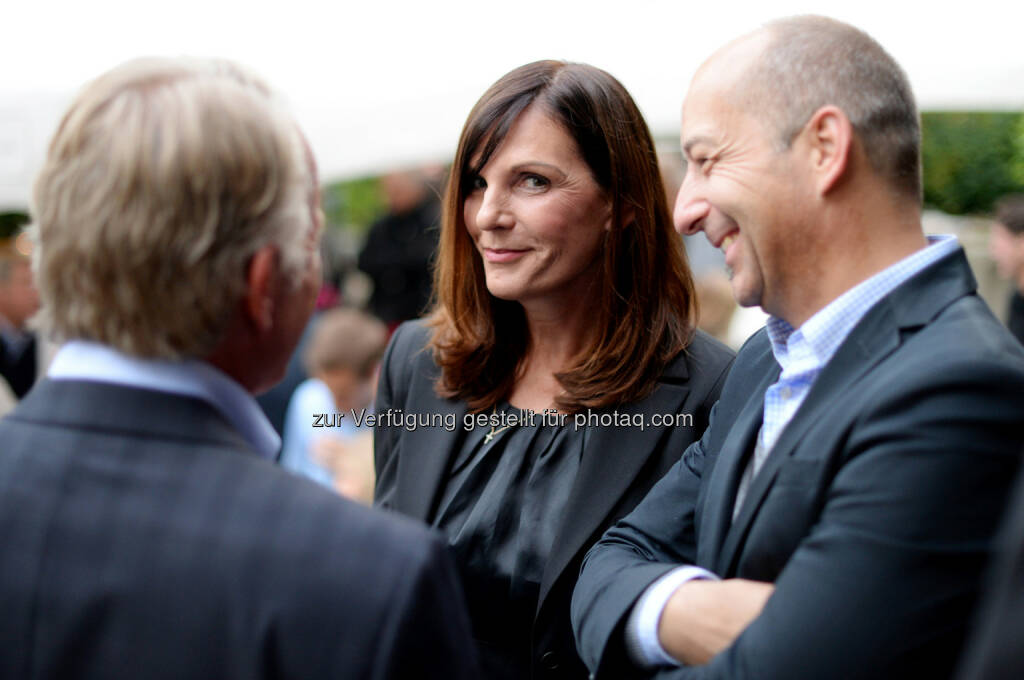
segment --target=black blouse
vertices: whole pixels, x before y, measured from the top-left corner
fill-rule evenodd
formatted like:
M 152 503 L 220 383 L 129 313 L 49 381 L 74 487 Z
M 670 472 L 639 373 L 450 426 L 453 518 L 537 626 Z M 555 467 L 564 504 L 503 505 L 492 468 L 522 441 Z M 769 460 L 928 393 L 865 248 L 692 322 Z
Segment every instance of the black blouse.
M 494 412 L 499 424 L 475 429 L 467 435 L 449 473 L 433 525 L 446 533 L 460 569 L 485 678 L 529 678 L 531 646 L 530 633 L 536 610 L 543 571 L 559 529 L 585 444 L 586 428 L 576 429 L 571 419 L 563 423 L 503 403 Z

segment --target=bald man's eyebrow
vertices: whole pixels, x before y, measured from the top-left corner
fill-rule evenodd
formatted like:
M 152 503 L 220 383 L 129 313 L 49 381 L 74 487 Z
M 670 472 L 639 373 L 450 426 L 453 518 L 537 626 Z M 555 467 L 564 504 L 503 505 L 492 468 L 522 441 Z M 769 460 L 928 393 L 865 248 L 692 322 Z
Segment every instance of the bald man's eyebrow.
M 703 143 L 709 145 L 713 145 L 714 141 L 710 136 L 702 135 L 698 135 L 688 139 L 683 143 L 682 148 L 683 154 L 688 157 L 691 155 L 692 148 L 698 144 Z

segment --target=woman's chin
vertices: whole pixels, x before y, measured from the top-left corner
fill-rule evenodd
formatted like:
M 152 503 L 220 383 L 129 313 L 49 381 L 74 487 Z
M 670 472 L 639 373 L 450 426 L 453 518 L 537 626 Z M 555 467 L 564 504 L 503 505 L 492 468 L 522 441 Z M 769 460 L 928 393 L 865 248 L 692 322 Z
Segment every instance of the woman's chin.
M 519 301 L 522 297 L 523 291 L 520 286 L 512 285 L 505 283 L 488 283 L 487 288 L 489 293 L 496 298 L 507 301 Z

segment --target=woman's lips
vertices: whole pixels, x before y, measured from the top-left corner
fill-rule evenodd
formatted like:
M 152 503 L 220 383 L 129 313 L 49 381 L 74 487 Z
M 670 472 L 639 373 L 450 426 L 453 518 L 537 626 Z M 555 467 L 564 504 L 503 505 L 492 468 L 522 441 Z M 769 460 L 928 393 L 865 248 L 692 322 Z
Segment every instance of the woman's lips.
M 486 248 L 482 250 L 486 261 L 493 263 L 509 263 L 517 260 L 529 251 L 525 250 L 509 249 L 498 249 Z

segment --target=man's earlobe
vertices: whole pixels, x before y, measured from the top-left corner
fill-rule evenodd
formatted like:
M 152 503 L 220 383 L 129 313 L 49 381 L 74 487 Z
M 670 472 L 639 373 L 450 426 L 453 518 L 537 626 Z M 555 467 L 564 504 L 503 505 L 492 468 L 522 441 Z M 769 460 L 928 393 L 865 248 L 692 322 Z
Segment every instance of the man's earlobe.
M 817 189 L 823 195 L 833 190 L 847 173 L 850 161 L 851 148 L 854 140 L 853 127 L 845 113 L 836 106 L 824 106 L 813 114 L 805 129 L 810 147 L 813 171 L 817 177 Z
M 277 251 L 273 246 L 264 246 L 253 255 L 248 264 L 246 272 L 246 291 L 244 297 L 244 311 L 247 318 L 259 331 L 266 331 L 272 327 L 274 314 L 276 280 L 279 274 L 278 270 Z

